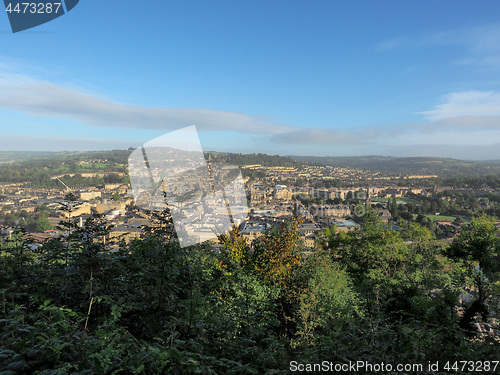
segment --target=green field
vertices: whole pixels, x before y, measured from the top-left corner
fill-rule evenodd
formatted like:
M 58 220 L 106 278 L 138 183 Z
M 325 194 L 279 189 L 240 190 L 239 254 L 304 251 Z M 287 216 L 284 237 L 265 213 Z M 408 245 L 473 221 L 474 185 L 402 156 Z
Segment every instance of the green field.
M 448 220 L 453 221 L 457 218 L 454 216 L 435 215 L 427 214 L 429 215 L 423 215 L 429 219 L 434 220 Z M 418 215 L 416 214 L 413 215 L 413 220 L 417 220 L 416 219 Z
M 453 222 L 456 218 L 455 216 L 451 216 L 437 215 L 424 215 L 428 218 L 432 220 L 449 220 Z
M 433 215 L 427 214 L 429 215 L 423 215 L 433 221 L 438 220 L 449 220 L 453 222 L 456 218 L 456 216 L 435 215 Z M 462 217 L 463 221 L 466 222 L 471 222 L 471 218 Z M 414 214 L 413 219 L 415 221 L 418 215 Z
M 110 166 L 109 165 L 108 163 L 83 163 L 79 165 L 81 166 L 80 167 L 87 169 L 104 169 Z

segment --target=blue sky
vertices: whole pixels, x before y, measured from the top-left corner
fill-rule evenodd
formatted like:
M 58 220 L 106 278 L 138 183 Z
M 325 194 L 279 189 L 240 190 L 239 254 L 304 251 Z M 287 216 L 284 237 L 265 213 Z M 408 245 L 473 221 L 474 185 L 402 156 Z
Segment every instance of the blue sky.
M 342 2 L 317 0 L 313 2 L 285 0 L 257 1 L 234 0 L 141 2 L 126 0 L 82 0 L 71 12 L 51 22 L 13 35 L 5 11 L 0 17 L 0 150 L 91 150 L 136 147 L 167 132 L 196 124 L 204 150 L 291 155 L 353 155 L 442 156 L 464 159 L 500 159 L 500 1 L 364 1 Z

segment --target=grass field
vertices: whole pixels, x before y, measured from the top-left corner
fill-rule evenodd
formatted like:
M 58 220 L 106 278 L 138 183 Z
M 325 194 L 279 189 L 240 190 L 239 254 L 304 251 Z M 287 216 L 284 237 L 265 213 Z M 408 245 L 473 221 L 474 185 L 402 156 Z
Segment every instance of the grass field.
M 87 169 L 103 169 L 109 167 L 109 164 L 105 163 L 84 163 L 79 165 L 82 166 L 80 167 Z
M 449 220 L 453 222 L 456 218 L 456 216 L 435 215 L 433 215 L 427 214 L 429 215 L 424 215 L 431 220 L 435 221 L 436 220 Z M 462 217 L 463 221 L 466 222 L 471 222 L 471 218 Z M 413 219 L 415 221 L 418 215 L 414 214 Z
M 455 216 L 451 216 L 437 215 L 424 215 L 428 218 L 432 220 L 448 220 L 453 221 L 457 218 Z

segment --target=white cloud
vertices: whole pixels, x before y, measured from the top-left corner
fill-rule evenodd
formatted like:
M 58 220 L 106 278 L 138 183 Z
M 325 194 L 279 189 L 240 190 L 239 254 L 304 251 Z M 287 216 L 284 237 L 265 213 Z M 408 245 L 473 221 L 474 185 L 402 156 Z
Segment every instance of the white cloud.
M 135 129 L 173 130 L 195 124 L 200 131 L 223 131 L 232 130 L 244 133 L 261 134 L 275 134 L 296 129 L 293 127 L 281 124 L 260 117 L 242 113 L 199 108 L 181 108 L 147 107 L 116 103 L 99 97 L 96 95 L 84 94 L 78 91 L 20 76 L 0 77 L 0 108 L 16 110 L 35 117 L 60 117 L 73 119 L 88 125 L 103 127 L 113 127 Z
M 437 123 L 437 125 L 452 125 L 457 127 L 472 128 L 500 128 L 500 93 L 492 91 L 464 91 L 449 94 L 444 97 L 442 103 L 437 105 L 431 110 L 418 113 L 423 115 L 429 120 Z

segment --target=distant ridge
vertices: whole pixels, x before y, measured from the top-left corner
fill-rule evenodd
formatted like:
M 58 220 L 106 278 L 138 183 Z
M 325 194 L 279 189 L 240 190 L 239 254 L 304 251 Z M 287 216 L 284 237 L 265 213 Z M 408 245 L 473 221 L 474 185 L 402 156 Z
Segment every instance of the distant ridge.
M 205 153 L 207 158 L 211 158 L 220 162 L 229 162 L 241 166 L 258 164 L 264 166 L 300 167 L 304 164 L 318 164 L 338 167 L 360 169 L 403 175 L 436 175 L 441 178 L 456 177 L 474 177 L 492 175 L 500 175 L 500 160 L 480 161 L 468 161 L 448 158 L 432 157 L 394 157 L 373 155 L 369 156 L 331 157 L 301 156 L 286 156 L 262 154 L 263 153 L 243 154 L 210 151 Z M 72 151 L 62 152 L 5 151 L 0 151 L 0 164 L 8 162 L 21 162 L 44 159 L 82 160 L 93 159 L 110 159 L 119 163 L 126 164 L 132 149 L 126 150 L 93 151 L 81 152 Z
M 431 157 L 399 157 L 377 156 L 344 157 L 326 157 L 304 156 L 290 156 L 292 159 L 303 162 L 316 163 L 338 167 L 361 169 L 390 173 L 394 173 L 407 175 L 411 174 L 428 175 L 437 175 L 441 177 L 468 176 L 474 176 L 495 175 L 500 174 L 500 161 L 467 161 L 449 158 Z
M 86 159 L 96 157 L 101 157 L 114 156 L 118 155 L 123 156 L 123 160 L 126 161 L 132 150 L 104 150 L 102 151 L 0 151 L 0 161 L 12 161 L 17 162 L 30 160 L 49 159 L 68 158 L 75 159 L 79 158 Z
M 479 161 L 478 162 L 486 163 L 499 164 L 500 164 L 500 160 L 481 160 Z

